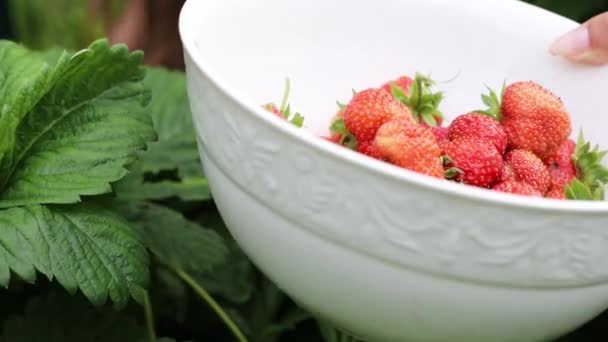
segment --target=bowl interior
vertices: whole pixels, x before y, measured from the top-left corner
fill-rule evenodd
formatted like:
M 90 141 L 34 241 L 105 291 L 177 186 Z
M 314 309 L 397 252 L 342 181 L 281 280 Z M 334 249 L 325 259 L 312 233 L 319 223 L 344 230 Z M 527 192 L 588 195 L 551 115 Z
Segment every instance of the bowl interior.
M 462 1 L 440 0 L 423 1 L 411 0 L 333 0 L 271 0 L 242 2 L 238 0 L 189 1 L 184 12 L 187 36 L 192 38 L 198 59 L 212 76 L 241 100 L 254 106 L 269 101 L 280 102 L 285 78 L 289 77 L 292 84 L 290 99 L 293 108 L 306 115 L 305 128 L 316 134 L 327 133 L 329 119 L 337 110 L 336 101 L 349 101 L 352 90 L 375 86 L 402 74 L 412 75 L 417 71 L 429 74 L 439 83 L 437 88 L 446 92 L 442 108 L 448 119 L 469 110 L 483 107 L 479 96 L 486 91 L 486 84 L 499 91 L 503 82 L 531 79 L 541 83 L 562 97 L 574 118 L 575 132 L 582 126 L 587 137 L 595 142 L 608 146 L 608 135 L 602 134 L 608 124 L 608 118 L 602 114 L 603 100 L 601 95 L 608 86 L 608 68 L 577 67 L 548 54 L 548 46 L 558 35 L 576 26 L 574 22 L 516 0 L 476 0 Z

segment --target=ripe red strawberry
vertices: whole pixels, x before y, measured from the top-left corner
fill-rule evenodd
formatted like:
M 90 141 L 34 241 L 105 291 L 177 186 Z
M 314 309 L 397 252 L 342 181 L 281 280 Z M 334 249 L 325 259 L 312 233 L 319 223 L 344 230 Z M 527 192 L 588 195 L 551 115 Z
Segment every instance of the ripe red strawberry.
M 445 146 L 449 143 L 448 136 L 448 128 L 446 127 L 429 127 L 430 131 L 433 133 L 442 152 L 442 156 L 445 152 Z
M 542 197 L 542 194 L 536 189 L 532 186 L 528 184 L 523 182 L 511 181 L 505 181 L 507 182 L 502 182 L 492 187 L 492 190 L 502 192 L 522 195 L 536 197 Z
M 549 189 L 558 189 L 563 191 L 564 187 L 572 182 L 576 176 L 576 175 L 573 169 L 565 168 L 561 169 L 549 168 L 550 182 Z
M 500 154 L 504 154 L 507 146 L 507 137 L 506 133 L 500 124 L 498 120 L 488 115 L 471 112 L 466 114 L 460 115 L 453 120 L 449 126 L 448 135 L 448 140 L 453 140 L 460 137 L 476 137 L 488 140 L 494 145 Z
M 544 87 L 531 81 L 513 83 L 504 90 L 501 107 L 502 117 L 501 122 L 505 129 L 509 140 L 509 146 L 513 149 L 521 149 L 528 150 L 541 157 L 545 157 L 552 152 L 568 138 L 572 131 L 570 117 L 568 112 L 560 99 Z
M 543 161 L 547 166 L 551 166 L 553 168 L 571 168 L 574 172 L 574 165 L 572 157 L 575 151 L 576 143 L 571 139 L 567 139 L 560 145 L 551 154 L 547 155 Z
M 331 130 L 329 137 L 332 141 L 338 142 L 343 138 L 344 134 L 333 130 Z M 344 113 L 342 109 L 339 109 L 334 115 L 331 120 L 331 124 L 330 127 L 334 125 L 338 120 L 342 120 L 343 118 L 343 113 Z
M 262 106 L 262 108 L 263 108 L 267 111 L 282 119 L 282 120 L 286 120 L 286 119 L 284 115 L 277 106 L 271 103 L 269 103 Z
M 451 141 L 446 145 L 445 154 L 449 161 L 447 165 L 449 168 L 446 172 L 446 177 L 472 185 L 482 187 L 489 187 L 496 181 L 501 174 L 503 166 L 503 160 L 501 155 L 490 141 L 478 138 L 470 137 L 460 137 Z
M 572 139 L 567 139 L 552 153 L 547 156 L 544 161 L 547 166 L 550 177 L 550 184 L 548 192 L 545 197 L 565 199 L 565 187 L 571 183 L 576 176 L 576 170 L 573 157 L 574 157 L 576 147 L 576 143 Z
M 544 160 L 550 175 L 550 183 L 548 193 L 545 197 L 560 198 L 565 199 L 565 186 L 570 184 L 576 176 L 576 170 L 573 156 L 575 152 L 576 144 L 573 140 L 569 139 L 563 143 L 552 153 Z M 548 196 L 550 192 L 552 196 Z
M 356 139 L 358 143 L 368 142 L 373 140 L 380 126 L 395 117 L 401 117 L 407 120 L 414 122 L 411 112 L 407 107 L 393 98 L 391 94 L 380 88 L 370 88 L 356 93 L 351 100 L 346 106 L 343 113 L 345 127 Z
M 508 177 L 512 180 L 526 183 L 532 186 L 542 194 L 543 194 L 549 189 L 550 177 L 549 172 L 543 162 L 536 155 L 529 151 L 520 149 L 516 149 L 509 152 L 505 155 L 504 161 L 508 168 L 510 167 L 512 173 L 512 177 Z M 500 179 L 504 181 L 508 179 Z
M 340 137 L 336 137 L 336 136 L 331 135 L 329 136 L 321 136 L 321 138 L 331 142 L 334 143 L 339 144 L 340 142 Z
M 443 163 L 441 158 L 437 158 L 435 162 L 435 165 L 430 168 L 427 174 L 432 177 L 444 179 L 445 175 L 445 171 Z
M 517 181 L 516 176 L 511 165 L 507 163 L 504 163 L 503 168 L 501 172 L 501 176 L 499 178 L 499 182 L 513 181 Z
M 562 200 L 566 200 L 566 197 L 565 192 L 563 188 L 562 189 L 556 188 L 552 188 L 546 193 L 544 197 L 547 198 L 558 199 Z
M 389 94 L 392 93 L 391 88 L 391 86 L 393 83 L 398 87 L 408 96 L 410 92 L 409 89 L 412 84 L 414 80 L 408 76 L 401 76 L 397 78 L 397 79 L 389 81 L 383 84 L 381 88 L 388 92 Z
M 426 128 L 409 119 L 401 117 L 397 117 L 385 123 L 378 130 L 374 142 L 375 149 L 381 159 L 393 164 L 409 170 L 439 178 L 443 178 L 443 169 L 440 159 L 440 149 L 433 134 Z
M 356 150 L 358 152 L 368 156 L 376 159 L 380 159 L 380 156 L 376 149 L 374 145 L 374 141 L 365 141 L 361 143 L 358 143 Z

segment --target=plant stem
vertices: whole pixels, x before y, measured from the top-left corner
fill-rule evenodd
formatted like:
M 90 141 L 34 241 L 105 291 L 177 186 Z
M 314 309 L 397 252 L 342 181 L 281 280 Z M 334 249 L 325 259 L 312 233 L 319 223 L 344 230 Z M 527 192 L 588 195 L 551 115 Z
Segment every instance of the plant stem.
M 234 335 L 239 342 L 247 342 L 247 339 L 234 322 L 230 318 L 227 314 L 221 307 L 202 286 L 199 285 L 192 277 L 182 270 L 177 268 L 173 268 L 173 271 L 196 292 L 201 298 L 204 301 L 211 307 L 222 320 Z
M 284 92 L 280 107 L 280 111 L 283 113 L 285 112 L 289 95 L 290 91 L 290 81 L 288 77 L 285 81 L 285 85 Z
M 154 317 L 150 300 L 149 295 L 147 291 L 144 291 L 144 308 L 148 333 L 148 338 L 150 342 L 156 342 L 156 334 L 154 324 Z

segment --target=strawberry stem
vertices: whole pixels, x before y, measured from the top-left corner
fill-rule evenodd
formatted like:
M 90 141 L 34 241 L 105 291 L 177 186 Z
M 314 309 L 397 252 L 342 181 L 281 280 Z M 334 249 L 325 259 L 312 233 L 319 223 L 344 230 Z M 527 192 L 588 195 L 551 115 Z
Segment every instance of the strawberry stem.
M 287 108 L 286 108 L 288 101 L 290 90 L 290 79 L 288 78 L 286 78 L 284 92 L 280 108 L 280 110 L 283 114 Z

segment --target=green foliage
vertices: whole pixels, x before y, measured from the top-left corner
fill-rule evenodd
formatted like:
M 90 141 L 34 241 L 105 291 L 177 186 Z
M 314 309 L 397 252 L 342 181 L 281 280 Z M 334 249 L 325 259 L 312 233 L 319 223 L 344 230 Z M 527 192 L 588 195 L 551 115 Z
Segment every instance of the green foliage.
M 72 294 L 79 288 L 91 302 L 97 305 L 104 304 L 108 296 L 115 302 L 117 307 L 125 307 L 130 295 L 141 300 L 141 295 L 148 282 L 148 258 L 146 250 L 137 233 L 129 227 L 125 220 L 114 213 L 99 206 L 84 203 L 79 205 L 45 206 L 38 205 L 23 207 L 17 207 L 0 211 L 0 277 L 0 284 L 7 286 L 10 279 L 9 268 L 25 280 L 33 283 L 36 277 L 34 269 L 44 274 L 50 279 L 54 278 Z
M 144 153 L 140 153 L 138 162 L 130 167 L 130 174 L 114 185 L 114 190 L 117 194 L 118 198 L 126 200 L 160 200 L 175 197 L 180 198 L 185 201 L 202 201 L 210 199 L 210 193 L 207 182 L 202 174 L 193 124 L 189 109 L 189 103 L 187 98 L 186 83 L 183 73 L 164 70 L 157 68 L 148 68 L 144 83 L 154 95 L 150 104 L 145 111 L 151 118 L 159 139 L 148 144 L 148 148 Z M 159 175 L 163 173 L 171 177 Z
M 202 172 L 187 95 L 184 73 L 155 68 L 142 68 L 142 52 L 130 52 L 122 45 L 110 46 L 106 40 L 100 40 L 79 51 L 70 53 L 56 49 L 35 52 L 9 41 L 0 42 L 0 251 L 0 284 L 28 304 L 24 313 L 16 306 L 4 306 L 0 313 L 3 324 L 0 341 L 72 341 L 91 340 L 134 341 L 156 336 L 157 321 L 169 319 L 188 328 L 191 306 L 204 307 L 210 322 L 191 336 L 162 330 L 158 333 L 168 341 L 235 336 L 241 341 L 275 341 L 310 318 L 255 268 L 228 233 L 211 199 L 207 181 Z M 144 312 L 146 319 L 146 330 L 134 319 Z M 23 287 L 37 288 L 40 293 L 20 292 Z M 119 310 L 107 311 L 109 304 Z M 283 107 L 288 111 L 285 96 Z
M 19 41 L 25 43 L 28 47 L 36 49 L 45 49 L 55 47 L 65 48 L 74 50 L 83 48 L 90 42 L 104 36 L 107 26 L 104 17 L 90 5 L 95 1 L 81 0 L 8 0 L 10 13 L 13 27 Z M 126 2 L 125 0 L 104 0 L 97 3 L 105 3 L 104 7 L 109 9 L 107 19 L 114 20 L 121 13 Z
M 525 2 L 538 6 L 567 17 L 579 22 L 582 22 L 597 14 L 608 10 L 608 1 L 604 0 L 587 0 L 583 1 L 561 0 L 526 0 Z
M 39 203 L 72 203 L 80 201 L 82 195 L 95 195 L 111 192 L 110 183 L 123 177 L 126 173 L 125 166 L 136 159 L 136 151 L 144 148 L 146 142 L 154 138 L 155 134 L 148 115 L 142 109 L 149 99 L 150 95 L 141 82 L 144 76 L 144 70 L 140 68 L 142 53 L 129 54 L 125 46 L 109 47 L 105 40 L 94 42 L 89 48 L 72 55 L 65 53 L 53 67 L 39 60 L 37 54 L 25 57 L 29 68 L 33 60 L 37 60 L 38 70 L 50 70 L 39 73 L 20 72 L 15 83 L 23 85 L 8 89 L 1 97 L 9 99 L 8 111 L 0 120 L 5 134 L 2 145 L 3 157 L 0 163 L 0 208 Z M 0 65 L 7 70 L 9 76 L 20 69 L 21 59 L 9 54 L 6 58 L 0 59 Z M 28 105 L 11 110 L 10 102 L 15 97 Z M 14 46 L 5 44 L 4 50 L 13 50 Z M 32 88 L 28 85 L 32 82 L 38 86 Z
M 72 296 L 60 291 L 54 290 L 43 296 L 32 297 L 25 308 L 23 314 L 13 314 L 4 322 L 0 342 L 103 342 L 107 341 L 118 342 L 129 342 L 142 341 L 145 336 L 145 328 L 137 322 L 136 318 L 123 315 L 119 312 L 106 307 L 98 308 L 91 307 L 82 296 Z
M 25 281 L 35 282 L 37 271 L 58 282 L 72 294 L 78 289 L 95 305 L 103 305 L 108 297 L 119 307 L 124 307 L 131 296 L 139 301 L 148 281 L 148 255 L 140 236 L 116 213 L 94 204 L 94 199 L 86 196 L 105 194 L 111 191 L 110 183 L 121 178 L 126 172 L 125 166 L 136 159 L 136 152 L 155 136 L 151 121 L 142 110 L 150 97 L 142 82 L 144 70 L 140 67 L 142 52 L 129 53 L 124 46 L 110 47 L 104 39 L 74 54 L 63 53 L 54 64 L 42 56 L 11 42 L 0 41 L 0 64 L 2 81 L 0 91 L 2 138 L 0 142 L 0 211 L 0 285 L 8 286 L 12 271 Z
M 200 161 L 198 155 L 196 138 L 188 101 L 185 78 L 182 72 L 170 71 L 157 68 L 148 68 L 147 76 L 144 83 L 154 94 L 148 112 L 152 119 L 155 129 L 159 137 L 158 141 L 149 143 L 149 148 L 141 157 L 143 172 L 157 173 L 164 170 L 176 170 L 178 177 L 191 177 L 196 176 L 202 178 Z
M 213 230 L 204 228 L 199 224 L 185 218 L 181 213 L 164 206 L 143 202 L 121 203 L 121 209 L 126 217 L 131 221 L 133 226 L 140 230 L 145 244 L 150 250 L 162 263 L 189 273 L 200 274 L 211 272 L 213 268 L 224 262 L 228 256 L 229 251 L 222 237 Z

